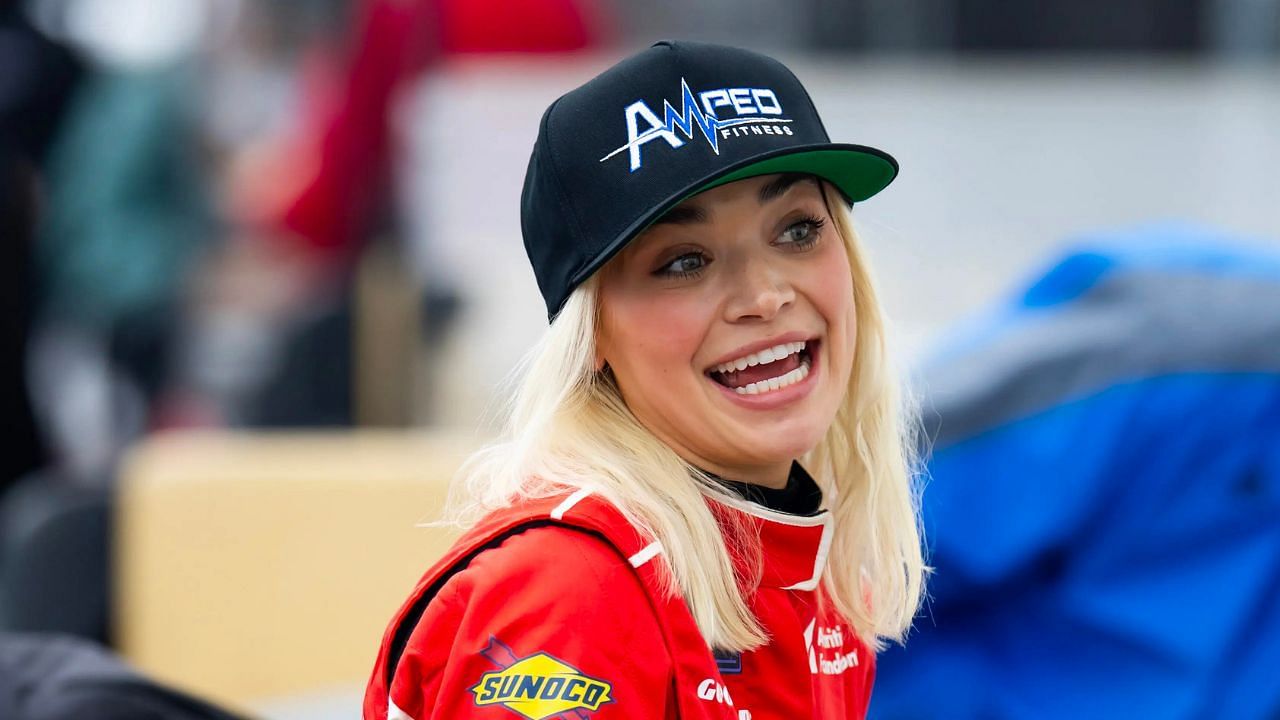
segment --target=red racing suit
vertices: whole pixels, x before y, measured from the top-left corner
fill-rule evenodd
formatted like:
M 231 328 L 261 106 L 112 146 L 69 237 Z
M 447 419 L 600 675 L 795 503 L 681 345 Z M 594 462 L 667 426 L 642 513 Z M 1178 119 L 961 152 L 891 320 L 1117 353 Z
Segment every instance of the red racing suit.
M 832 534 L 828 511 L 812 516 L 789 515 L 749 502 L 712 506 L 723 523 L 745 520 L 759 529 L 761 552 L 755 563 L 735 558 L 741 577 L 759 577 L 758 586 L 748 595 L 751 608 L 771 638 L 767 645 L 741 654 L 712 654 L 682 598 L 661 591 L 662 548 L 639 534 L 612 505 L 583 491 L 497 511 L 468 532 L 424 576 L 387 628 L 364 700 L 364 720 L 548 719 L 565 720 L 772 720 L 864 718 L 875 671 L 874 656 L 832 608 L 819 584 Z

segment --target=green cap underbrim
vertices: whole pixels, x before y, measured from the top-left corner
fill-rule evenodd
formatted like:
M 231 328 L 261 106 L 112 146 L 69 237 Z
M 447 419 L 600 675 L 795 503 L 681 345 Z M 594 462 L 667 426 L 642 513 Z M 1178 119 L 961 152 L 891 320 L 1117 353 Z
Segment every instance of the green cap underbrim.
M 731 171 L 704 184 L 687 193 L 680 201 L 720 185 L 759 175 L 790 172 L 810 173 L 830 181 L 843 193 L 849 202 L 861 202 L 880 192 L 896 177 L 898 170 L 896 162 L 882 152 L 859 146 L 838 146 L 833 148 L 794 152 L 760 160 Z

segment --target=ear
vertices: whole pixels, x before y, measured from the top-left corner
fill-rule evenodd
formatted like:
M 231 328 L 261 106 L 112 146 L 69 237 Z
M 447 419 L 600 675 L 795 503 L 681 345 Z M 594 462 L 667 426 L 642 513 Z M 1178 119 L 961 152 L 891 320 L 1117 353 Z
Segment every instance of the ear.
M 597 373 L 601 372 L 607 364 L 607 362 L 601 353 L 597 350 L 593 361 L 594 369 Z

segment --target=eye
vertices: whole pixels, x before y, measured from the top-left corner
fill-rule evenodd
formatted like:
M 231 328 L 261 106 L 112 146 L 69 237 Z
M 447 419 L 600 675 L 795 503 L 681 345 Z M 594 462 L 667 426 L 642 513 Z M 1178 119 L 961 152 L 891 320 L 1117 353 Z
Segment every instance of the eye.
M 656 270 L 654 274 L 662 277 L 679 278 L 695 277 L 706 267 L 707 259 L 705 255 L 699 252 L 689 252 L 676 257 Z
M 797 249 L 805 249 L 814 245 L 819 238 L 821 229 L 825 223 L 825 219 L 812 216 L 807 216 L 789 225 L 780 236 L 778 244 Z

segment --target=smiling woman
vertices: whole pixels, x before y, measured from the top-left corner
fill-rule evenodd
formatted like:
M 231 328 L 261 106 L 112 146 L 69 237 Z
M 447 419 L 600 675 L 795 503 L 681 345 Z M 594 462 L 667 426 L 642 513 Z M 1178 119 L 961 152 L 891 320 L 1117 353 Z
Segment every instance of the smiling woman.
M 792 461 L 815 448 L 830 426 L 847 387 L 856 344 L 856 320 L 851 273 L 844 243 L 832 232 L 820 181 L 810 175 L 786 174 L 745 179 L 708 190 L 676 207 L 630 244 L 602 270 L 599 283 L 600 322 L 597 355 L 610 368 L 625 403 L 650 432 L 694 466 L 722 477 L 773 487 L 784 487 Z
M 804 89 L 786 67 L 762 55 L 722 46 L 662 41 L 558 99 L 545 113 L 526 177 L 522 214 L 525 243 L 552 322 L 511 401 L 506 439 L 472 456 L 459 477 L 453 512 L 470 530 L 425 576 L 389 625 L 366 696 L 365 718 L 660 718 L 863 718 L 881 644 L 903 638 L 921 598 L 924 573 L 912 475 L 914 441 L 886 349 L 884 324 L 871 276 L 850 220 L 850 205 L 882 190 L 897 173 L 893 158 L 869 147 L 831 143 Z

